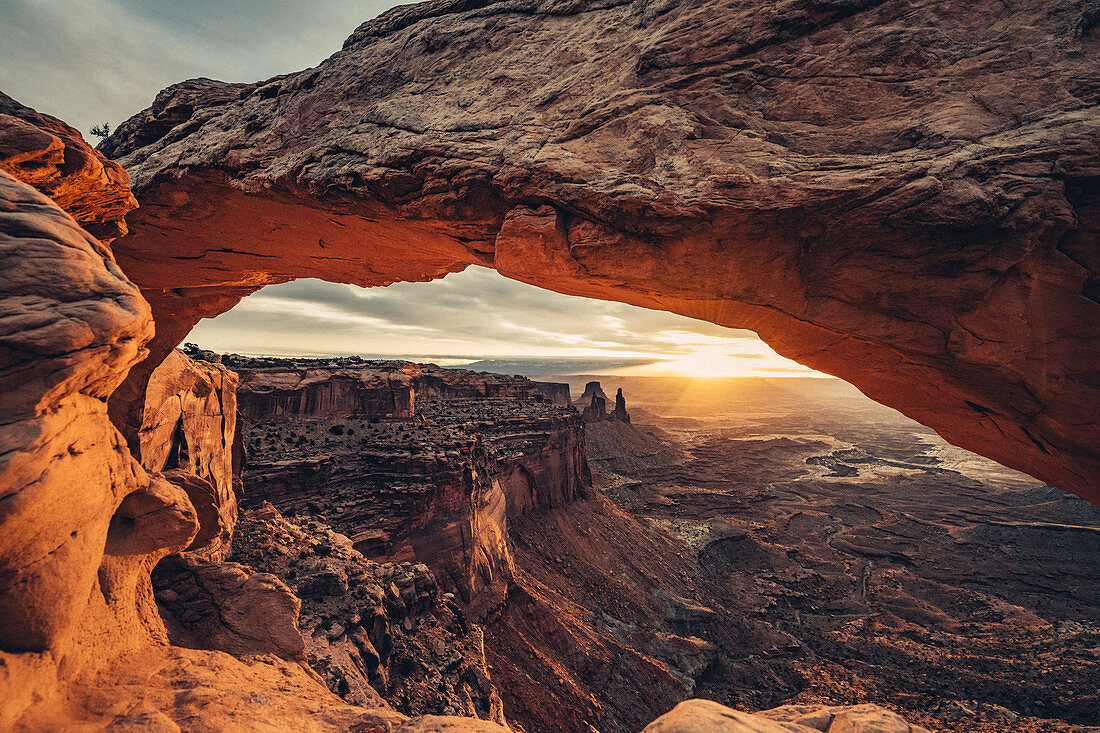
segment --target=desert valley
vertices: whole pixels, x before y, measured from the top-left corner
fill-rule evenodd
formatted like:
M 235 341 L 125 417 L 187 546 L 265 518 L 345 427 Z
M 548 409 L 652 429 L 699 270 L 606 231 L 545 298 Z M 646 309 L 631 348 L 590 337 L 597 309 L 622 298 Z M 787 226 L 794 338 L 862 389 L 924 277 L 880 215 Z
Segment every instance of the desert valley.
M 1100 550 L 1100 509 L 940 440 L 934 433 L 833 379 L 609 378 L 638 400 L 609 399 L 596 377 L 557 376 L 547 381 L 396 361 L 223 357 L 191 347 L 198 370 L 233 369 L 240 377 L 242 516 L 229 560 L 277 577 L 302 601 L 299 647 L 289 604 L 251 607 L 294 645 L 269 649 L 290 658 L 303 654 L 333 692 L 358 705 L 385 699 L 405 714 L 474 715 L 529 731 L 636 731 L 686 697 L 702 697 L 748 711 L 803 704 L 799 711 L 881 702 L 931 730 L 986 731 L 1088 730 L 1100 707 L 1095 691 L 1100 635 L 1094 569 Z M 209 563 L 166 561 L 154 571 L 154 588 L 173 641 L 188 647 L 256 651 L 249 625 L 226 629 L 219 626 L 242 601 L 214 583 Z M 187 409 L 179 419 L 185 444 L 192 419 Z

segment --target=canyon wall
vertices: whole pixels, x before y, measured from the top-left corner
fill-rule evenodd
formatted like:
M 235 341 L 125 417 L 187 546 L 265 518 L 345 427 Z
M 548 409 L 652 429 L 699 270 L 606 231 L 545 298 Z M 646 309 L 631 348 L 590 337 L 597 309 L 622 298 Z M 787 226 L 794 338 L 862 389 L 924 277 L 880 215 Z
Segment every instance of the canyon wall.
M 316 418 L 336 416 L 371 418 L 382 417 L 407 418 L 414 415 L 416 398 L 512 398 L 561 405 L 569 404 L 568 384 L 535 381 L 522 377 L 454 369 L 403 361 L 366 361 L 357 357 L 287 360 L 229 355 L 225 357 L 241 377 L 238 398 L 242 415 L 253 421 L 281 417 L 303 417 Z
M 961 6 L 950 0 L 827 2 L 660 2 L 613 0 L 496 2 L 440 0 L 392 10 L 358 28 L 341 50 L 314 68 L 247 85 L 194 79 L 168 88 L 101 146 L 129 170 L 141 203 L 115 253 L 152 305 L 158 326 L 150 363 L 156 364 L 200 318 L 218 314 L 263 285 L 305 276 L 368 285 L 435 278 L 476 263 L 558 292 L 620 301 L 755 330 L 779 353 L 848 381 L 956 443 L 1096 501 L 1100 447 L 1100 305 L 1097 301 L 1100 128 L 1097 14 L 1089 1 L 1038 0 Z
M 266 500 L 288 514 L 320 514 L 368 558 L 426 563 L 445 586 L 459 594 L 476 615 L 500 603 L 514 574 L 508 538 L 508 521 L 534 511 L 562 506 L 585 493 L 591 482 L 584 448 L 583 425 L 574 410 L 544 401 L 541 392 L 522 392 L 529 400 L 483 396 L 484 375 L 465 373 L 472 383 L 460 388 L 460 373 L 449 375 L 448 393 L 480 396 L 418 399 L 416 413 L 404 419 L 367 420 L 349 413 L 316 420 L 308 413 L 291 420 L 245 420 L 244 439 L 250 458 L 245 474 L 245 501 L 250 507 Z M 338 369 L 326 372 L 339 379 Z
M 125 441 L 108 419 L 105 400 L 130 367 L 144 357 L 143 345 L 153 334 L 148 306 L 118 268 L 108 248 L 86 232 L 51 200 L 0 170 L 0 249 L 6 275 L 0 289 L 0 405 L 5 419 L 0 438 L 0 635 L 4 705 L 0 707 L 0 728 L 9 729 L 28 710 L 48 720 L 51 709 L 63 715 L 63 685 L 70 679 L 93 671 L 104 662 L 164 639 L 149 583 L 149 571 L 162 556 L 190 545 L 198 530 L 198 518 L 186 493 L 157 474 L 147 472 L 130 455 Z
M 545 402 L 556 405 L 568 405 L 570 401 L 568 384 L 536 381 L 517 375 L 512 376 L 454 368 L 441 368 L 431 364 L 416 365 L 409 371 L 413 376 L 417 391 L 425 397 L 445 399 L 456 398 L 509 398 L 532 402 Z
M 277 418 L 341 416 L 370 418 L 381 417 L 411 417 L 414 412 L 414 391 L 408 377 L 399 371 L 389 374 L 380 374 L 375 370 L 341 370 L 335 373 L 327 370 L 293 370 L 273 372 L 269 370 L 242 370 L 238 399 L 243 418 L 254 421 Z

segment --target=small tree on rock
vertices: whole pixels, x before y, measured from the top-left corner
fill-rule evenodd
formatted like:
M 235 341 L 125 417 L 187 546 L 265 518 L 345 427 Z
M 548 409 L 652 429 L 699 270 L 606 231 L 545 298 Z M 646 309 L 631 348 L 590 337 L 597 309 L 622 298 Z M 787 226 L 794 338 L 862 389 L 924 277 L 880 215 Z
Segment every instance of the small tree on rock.
M 105 122 L 99 125 L 94 125 L 90 130 L 91 135 L 101 138 L 107 138 L 110 134 L 110 127 L 108 123 Z

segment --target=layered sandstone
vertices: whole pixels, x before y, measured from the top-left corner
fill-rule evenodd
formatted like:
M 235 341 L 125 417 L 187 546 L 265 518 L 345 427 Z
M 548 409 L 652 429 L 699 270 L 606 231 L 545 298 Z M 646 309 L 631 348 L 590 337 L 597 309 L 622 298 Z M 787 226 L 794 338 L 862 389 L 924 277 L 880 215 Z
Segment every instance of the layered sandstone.
M 240 373 L 243 378 L 238 394 L 242 417 L 252 421 L 299 417 L 318 418 L 337 415 L 367 419 L 381 417 L 406 418 L 414 415 L 415 395 L 410 378 L 399 370 L 382 372 L 378 370 L 318 369 L 291 369 L 286 371 L 270 370 L 245 370 Z
M 157 632 L 147 571 L 160 556 L 190 543 L 197 529 L 196 516 L 185 493 L 157 476 L 148 475 L 130 456 L 123 440 L 107 419 L 105 399 L 144 354 L 143 343 L 153 335 L 148 306 L 118 268 L 108 248 L 87 233 L 51 200 L 0 170 L 0 250 L 5 276 L 0 288 L 0 403 L 4 420 L 0 438 L 0 636 L 5 704 L 0 709 L 0 727 L 9 728 L 33 702 L 52 704 L 59 682 L 55 659 L 67 658 L 70 675 L 94 663 L 97 654 L 124 652 L 149 640 Z
M 584 494 L 590 482 L 581 422 L 575 410 L 541 401 L 481 397 L 420 400 L 414 419 L 367 420 L 349 415 L 288 421 L 246 421 L 244 437 L 251 458 L 245 472 L 246 502 L 270 501 L 285 512 L 324 514 L 335 528 L 351 537 L 356 549 L 371 559 L 385 558 L 427 563 L 444 584 L 480 613 L 499 603 L 513 572 L 508 536 L 508 520 L 539 510 L 561 506 Z
M 986 8 L 948 2 L 667 4 L 603 0 L 567 5 L 437 2 L 400 8 L 358 29 L 342 50 L 317 68 L 254 85 L 191 81 L 168 90 L 104 146 L 131 169 L 143 202 L 130 236 L 117 241 L 121 271 L 104 243 L 124 232 L 120 217 L 134 205 L 120 168 L 93 153 L 72 128 L 0 99 L 0 243 L 9 262 L 0 289 L 0 396 L 6 421 L 0 433 L 0 585 L 3 727 L 160 726 L 198 720 L 207 727 L 428 728 L 449 725 L 345 705 L 302 669 L 273 656 L 252 660 L 167 646 L 148 576 L 158 559 L 191 546 L 201 523 L 188 491 L 138 464 L 103 405 L 153 336 L 148 308 L 122 270 L 142 287 L 157 321 L 150 357 L 117 395 L 114 419 L 132 441 L 141 429 L 150 376 L 200 316 L 215 315 L 265 284 L 307 275 L 372 285 L 434 277 L 476 263 L 563 292 L 615 299 L 755 329 L 782 353 L 845 378 L 959 443 L 1096 501 L 1098 437 L 1097 174 L 1097 16 L 1089 3 L 1034 0 Z
M 561 405 L 569 405 L 569 388 L 567 384 L 534 381 L 521 376 L 511 376 L 395 360 L 365 360 L 359 357 L 283 359 L 271 357 L 249 357 L 227 355 L 217 358 L 235 369 L 242 379 L 237 393 L 243 416 L 254 421 L 283 417 L 318 418 L 340 416 L 363 418 L 408 418 L 414 416 L 416 399 L 487 398 L 508 398 Z
M 335 55 L 311 69 L 247 85 L 194 80 L 169 88 L 102 146 L 130 171 L 142 203 L 117 254 L 152 304 L 158 324 L 154 363 L 202 317 L 216 315 L 265 284 L 306 276 L 369 285 L 437 277 L 475 263 L 559 292 L 617 300 L 755 330 L 781 354 L 848 380 L 869 395 L 936 429 L 947 439 L 1095 501 L 1100 439 L 1097 271 L 1099 79 L 1093 60 L 1100 49 L 1095 13 L 1089 3 L 1039 0 L 961 7 L 950 0 L 907 2 L 656 2 L 609 0 L 457 3 L 443 0 L 395 9 L 361 26 Z

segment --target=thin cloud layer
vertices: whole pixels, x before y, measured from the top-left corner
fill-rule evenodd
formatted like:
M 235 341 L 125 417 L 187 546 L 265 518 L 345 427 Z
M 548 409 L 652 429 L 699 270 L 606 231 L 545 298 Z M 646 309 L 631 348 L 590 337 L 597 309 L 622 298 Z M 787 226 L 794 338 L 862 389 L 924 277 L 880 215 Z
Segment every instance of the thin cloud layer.
M 243 300 L 237 307 L 215 319 L 201 322 L 187 339 L 219 351 L 296 355 L 317 354 L 351 354 L 470 359 L 489 357 L 600 358 L 629 367 L 631 373 L 639 373 L 638 359 L 663 367 L 661 373 L 688 373 L 705 365 L 713 373 L 768 375 L 817 374 L 773 353 L 753 332 L 723 327 L 677 315 L 616 303 L 562 295 L 507 279 L 487 268 L 474 267 L 430 283 L 400 283 L 384 288 L 361 288 L 307 279 L 271 286 Z

